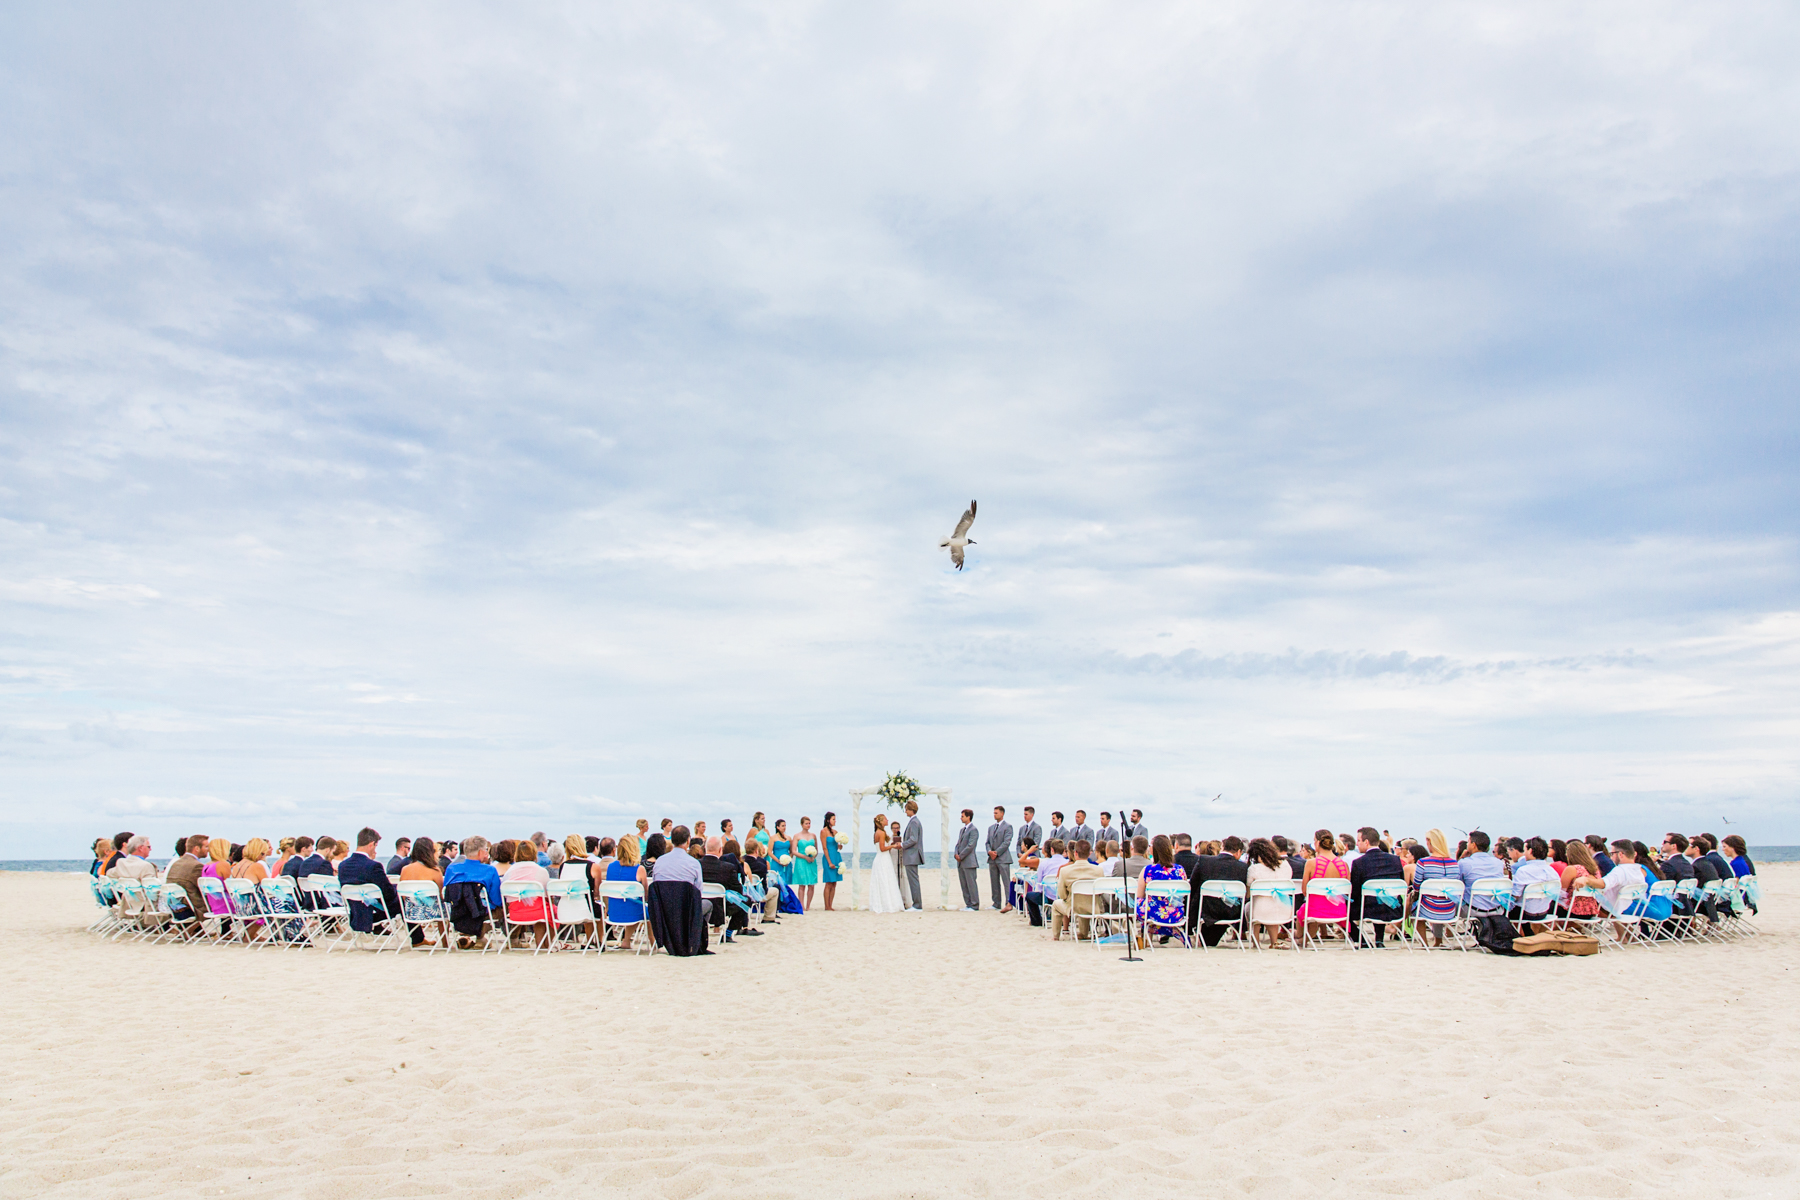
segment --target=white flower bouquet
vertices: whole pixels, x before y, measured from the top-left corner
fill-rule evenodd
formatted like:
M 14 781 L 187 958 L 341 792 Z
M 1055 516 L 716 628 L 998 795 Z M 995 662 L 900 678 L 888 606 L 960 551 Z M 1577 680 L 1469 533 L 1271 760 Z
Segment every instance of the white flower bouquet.
M 791 865 L 793 860 L 791 855 L 784 854 L 784 855 L 779 856 L 778 861 L 781 865 L 786 866 Z
M 816 860 L 818 856 L 818 850 L 816 846 L 808 845 L 803 852 L 804 855 L 809 861 Z
M 888 774 L 878 793 L 883 797 L 888 807 L 904 804 L 915 799 L 922 793 L 922 788 L 917 782 L 901 772 Z

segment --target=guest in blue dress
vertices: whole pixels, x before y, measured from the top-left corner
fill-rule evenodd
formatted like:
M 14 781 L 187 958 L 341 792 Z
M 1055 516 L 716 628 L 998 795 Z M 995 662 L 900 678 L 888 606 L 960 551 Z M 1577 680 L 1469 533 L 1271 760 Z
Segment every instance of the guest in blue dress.
M 648 879 L 639 859 L 638 841 L 633 835 L 619 839 L 616 858 L 607 864 L 606 882 L 635 882 L 647 888 Z M 640 924 L 645 920 L 645 907 L 643 901 L 612 899 L 607 900 L 607 923 L 627 926 L 619 944 L 620 949 L 629 949 Z
M 835 813 L 828 811 L 823 816 L 820 835 L 823 849 L 823 881 L 824 885 L 823 908 L 831 912 L 837 884 L 843 880 L 842 850 L 835 822 Z
M 1169 897 L 1146 897 L 1147 882 L 1187 880 L 1186 870 L 1173 862 L 1173 844 L 1167 835 L 1154 835 L 1151 848 L 1152 861 L 1145 867 L 1137 887 L 1137 913 L 1140 929 L 1148 933 L 1148 923 L 1155 922 L 1161 941 L 1166 943 L 1172 930 L 1186 941 L 1185 901 Z

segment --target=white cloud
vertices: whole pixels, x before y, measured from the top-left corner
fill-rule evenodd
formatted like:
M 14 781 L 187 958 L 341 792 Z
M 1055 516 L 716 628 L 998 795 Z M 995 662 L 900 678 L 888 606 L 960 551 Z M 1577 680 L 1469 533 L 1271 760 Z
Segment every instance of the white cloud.
M 1799 18 L 1760 6 L 1269 6 L 911 8 L 328 9 L 12 17 L 0 42 L 9 123 L 0 133 L 0 742 L 10 854 L 96 814 L 458 826 L 818 810 L 896 766 L 953 785 L 961 798 L 1143 803 L 1156 822 L 1447 824 L 1450 812 L 1638 827 L 1731 804 L 1752 841 L 1796 840 L 1794 321 Z M 968 573 L 953 575 L 934 544 L 972 494 L 983 506 Z M 115 808 L 151 797 L 199 797 L 221 809 Z

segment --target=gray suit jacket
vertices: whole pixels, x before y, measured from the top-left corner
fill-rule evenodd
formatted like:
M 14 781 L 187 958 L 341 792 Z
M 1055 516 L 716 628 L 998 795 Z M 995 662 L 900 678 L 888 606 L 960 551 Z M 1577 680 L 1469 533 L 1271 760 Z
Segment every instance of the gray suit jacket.
M 960 827 L 955 847 L 954 856 L 959 868 L 966 869 L 973 869 L 981 865 L 981 857 L 979 853 L 979 835 L 972 822 Z
M 900 861 L 903 866 L 918 866 L 923 864 L 922 835 L 922 825 L 917 816 L 912 816 L 906 824 L 903 835 Z
M 1084 840 L 1094 843 L 1094 831 L 1092 827 L 1086 825 L 1070 826 L 1065 831 L 1065 840 L 1069 842 Z
M 1135 823 L 1127 821 L 1120 827 L 1125 840 L 1129 840 L 1138 836 L 1150 836 L 1146 823 L 1140 821 Z
M 1097 844 L 1101 842 L 1119 843 L 1121 839 L 1119 829 L 1110 825 L 1096 829 L 1092 840 Z
M 1022 849 L 1024 838 L 1029 837 L 1036 843 L 1041 844 L 1044 836 L 1041 825 L 1035 821 L 1030 821 L 1020 826 L 1017 831 L 1017 846 Z
M 1067 841 L 1069 836 L 1067 827 L 1063 825 L 1057 825 L 1050 830 L 1046 840 L 1062 840 Z
M 985 850 L 996 852 L 996 858 L 988 862 L 990 866 L 999 866 L 1010 865 L 1013 860 L 1013 828 L 1010 823 L 999 822 L 990 826 L 987 832 Z

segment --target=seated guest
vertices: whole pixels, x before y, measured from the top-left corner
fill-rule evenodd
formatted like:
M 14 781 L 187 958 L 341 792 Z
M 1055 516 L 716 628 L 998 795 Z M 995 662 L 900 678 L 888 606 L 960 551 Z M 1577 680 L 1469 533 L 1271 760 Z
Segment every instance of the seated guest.
M 134 834 L 128 831 L 116 834 L 112 840 L 111 851 L 101 872 L 104 875 L 110 874 L 112 869 L 127 855 L 126 847 Z
M 506 905 L 506 920 L 515 936 L 523 932 L 538 946 L 547 945 L 549 937 L 549 914 L 547 901 L 542 896 L 523 900 L 509 899 Z M 529 883 L 548 884 L 550 876 L 546 867 L 540 864 L 536 846 L 530 839 L 517 839 L 511 845 L 513 861 L 502 875 L 502 883 Z
M 514 863 L 515 848 L 517 844 L 517 839 L 502 839 L 491 844 L 490 853 L 491 861 L 496 870 L 504 877 L 505 872 L 509 870 Z
M 197 883 L 205 864 L 199 853 L 206 847 L 208 839 L 203 835 L 190 835 L 185 841 L 184 852 L 170 863 L 165 876 L 165 884 L 179 886 L 186 897 L 188 909 L 192 916 L 197 918 L 208 911 Z
M 606 882 L 635 882 L 647 889 L 649 878 L 639 860 L 639 842 L 635 836 L 628 835 L 618 840 L 616 857 L 606 865 L 605 878 Z M 608 923 L 629 926 L 621 936 L 620 948 L 629 950 L 637 931 L 636 927 L 644 920 L 644 904 L 642 900 L 625 900 L 608 898 L 606 917 Z
M 1245 844 L 1240 837 L 1231 834 L 1220 843 L 1207 843 L 1204 849 L 1213 849 L 1216 853 L 1199 855 L 1193 880 L 1198 884 L 1216 880 L 1248 884 L 1249 865 L 1237 856 L 1245 850 Z M 1226 929 L 1241 920 L 1244 915 L 1243 906 L 1208 896 L 1201 904 L 1199 934 L 1205 945 L 1217 945 Z
M 396 918 L 401 914 L 398 894 L 387 874 L 383 862 L 377 857 L 381 835 L 372 828 L 365 827 L 358 833 L 355 853 L 346 855 L 339 865 L 337 873 L 341 884 L 359 885 L 366 884 L 377 886 L 388 915 Z M 372 940 L 375 915 L 371 907 L 357 901 L 347 900 L 350 924 L 357 941 L 365 943 Z
M 651 876 L 652 882 L 690 882 L 698 889 L 704 881 L 701 865 L 697 857 L 690 852 L 690 832 L 686 826 L 677 825 L 672 827 L 669 838 L 669 848 L 666 853 L 658 855 Z
M 1622 894 L 1626 888 L 1640 888 L 1647 892 L 1650 880 L 1644 867 L 1636 861 L 1636 852 L 1630 840 L 1620 839 L 1611 843 L 1611 856 L 1616 865 L 1604 878 L 1605 887 L 1601 897 L 1602 908 L 1614 916 L 1640 915 L 1644 911 L 1641 901 L 1634 903 L 1627 901 Z M 1614 922 L 1616 935 L 1622 940 L 1630 928 L 1625 922 Z
M 1730 834 L 1721 839 L 1722 851 L 1737 878 L 1756 875 L 1754 863 L 1748 858 L 1746 840 L 1737 834 Z
M 730 899 L 733 895 L 741 897 L 744 884 L 742 870 L 735 857 L 729 864 L 724 859 L 724 840 L 716 835 L 707 840 L 700 861 L 703 882 L 720 885 L 729 895 L 725 898 L 716 898 L 709 902 L 709 921 L 714 927 L 725 926 L 724 940 L 730 943 L 738 933 L 748 929 L 748 909 Z
M 388 860 L 385 866 L 387 875 L 398 875 L 402 873 L 410 858 L 413 843 L 411 838 L 402 837 L 395 840 L 395 854 Z
M 292 855 L 296 841 L 296 837 L 285 837 L 280 839 L 275 853 L 267 865 L 271 876 L 280 875 L 286 862 Z M 176 854 L 180 853 L 179 845 Z
M 1151 861 L 1150 853 L 1151 847 L 1150 839 L 1142 834 L 1132 837 L 1130 845 L 1130 854 L 1122 860 L 1122 872 L 1125 878 L 1134 880 L 1140 878 Z M 1188 878 L 1184 869 L 1183 878 Z
M 1371 827 L 1363 827 L 1357 832 L 1356 857 L 1350 866 L 1351 894 L 1350 898 L 1351 938 L 1359 944 L 1363 943 L 1362 917 L 1370 919 L 1374 925 L 1374 947 L 1383 947 L 1386 932 L 1398 932 L 1405 915 L 1403 905 L 1390 905 L 1378 902 L 1363 904 L 1363 889 L 1368 882 L 1376 880 L 1405 880 L 1405 868 L 1401 858 L 1380 846 L 1378 831 Z
M 1552 915 L 1552 902 L 1548 899 L 1523 900 L 1524 893 L 1529 884 L 1540 883 L 1547 885 L 1553 894 L 1561 891 L 1560 874 L 1549 860 L 1549 845 L 1542 837 L 1534 837 L 1523 844 L 1522 858 L 1514 864 L 1512 875 L 1515 907 L 1519 909 L 1521 920 L 1532 924 L 1531 932 L 1542 932 L 1542 923 Z
M 762 904 L 764 913 L 763 924 L 779 923 L 780 888 L 771 882 L 766 845 L 754 835 L 755 829 L 743 845 L 742 860 L 746 875 L 747 896 Z
M 205 846 L 208 858 L 201 872 L 202 877 L 211 878 L 219 882 L 222 889 L 225 880 L 229 878 L 232 865 L 230 859 L 231 843 L 225 838 L 213 838 Z M 220 893 L 203 893 L 211 915 L 221 918 L 220 931 L 228 930 L 232 911 L 228 897 Z
M 430 838 L 421 838 L 412 844 L 406 860 L 399 871 L 400 882 L 430 882 L 442 889 L 445 876 L 439 864 L 435 841 Z M 425 939 L 425 926 L 421 923 L 408 922 L 412 945 L 421 945 Z M 430 917 L 430 910 L 428 905 L 425 914 Z
M 490 847 L 486 839 L 473 835 L 461 842 L 459 855 L 444 871 L 442 885 L 451 923 L 461 938 L 460 945 L 466 949 L 479 945 L 489 925 L 489 914 L 499 912 L 503 903 L 500 874 L 489 861 Z
M 1420 922 L 1424 923 L 1428 935 L 1435 946 L 1442 946 L 1444 926 L 1456 920 L 1462 907 L 1455 900 L 1423 895 L 1420 887 L 1427 881 L 1446 878 L 1460 881 L 1459 861 L 1450 854 L 1446 835 L 1439 828 L 1427 831 L 1425 842 L 1426 854 L 1414 863 L 1412 895 L 1418 900 L 1415 915 L 1415 936 Z
M 106 873 L 107 864 L 113 859 L 114 849 L 111 838 L 102 838 L 96 840 L 93 846 L 94 861 L 89 864 L 88 870 L 90 875 L 96 878 L 103 877 Z
M 1490 915 L 1503 913 L 1502 905 L 1491 896 L 1475 896 L 1474 883 L 1488 879 L 1505 878 L 1506 870 L 1498 858 L 1489 852 L 1490 838 L 1484 831 L 1474 830 L 1469 833 L 1470 852 L 1458 862 L 1458 875 L 1467 890 L 1469 907 L 1475 912 Z
M 1094 847 L 1093 863 L 1100 868 L 1101 877 L 1111 877 L 1114 873 L 1113 868 L 1115 864 L 1113 856 L 1114 843 L 1102 841 L 1096 843 Z
M 1291 873 L 1290 878 L 1301 879 L 1306 865 L 1306 859 L 1286 836 L 1276 835 L 1268 839 L 1273 842 L 1279 855 L 1285 858 L 1290 867 Z
M 1035 887 L 1028 890 L 1027 895 L 1028 916 L 1033 926 L 1040 927 L 1044 924 L 1043 910 L 1046 905 L 1053 906 L 1056 895 L 1056 876 L 1069 861 L 1065 853 L 1065 841 L 1053 837 L 1046 845 L 1046 854 L 1039 856 L 1038 876 Z
M 1595 834 L 1587 836 L 1583 839 L 1588 848 L 1598 870 L 1604 875 L 1610 873 L 1615 865 L 1614 861 L 1607 855 L 1607 844 L 1605 838 L 1600 835 Z
M 1269 947 L 1274 948 L 1288 939 L 1289 932 L 1287 927 L 1295 916 L 1291 902 L 1279 897 L 1261 896 L 1252 898 L 1250 918 L 1253 939 L 1260 940 L 1263 931 L 1267 930 Z M 1252 886 L 1258 882 L 1291 880 L 1293 876 L 1291 865 L 1280 853 L 1271 838 L 1256 838 L 1248 846 L 1250 861 L 1247 870 L 1247 883 Z
M 1085 919 L 1093 913 L 1095 896 L 1076 896 L 1073 891 L 1074 884 L 1082 880 L 1102 877 L 1099 865 L 1087 861 L 1094 847 L 1084 839 L 1075 843 L 1070 862 L 1058 870 L 1055 876 L 1057 898 L 1054 902 L 1052 912 L 1052 940 L 1060 940 L 1061 931 L 1069 926 L 1072 918 L 1080 919 L 1075 931 L 1077 937 L 1087 935 L 1089 922 Z
M 1302 880 L 1303 916 L 1312 935 L 1317 938 L 1331 928 L 1344 929 L 1355 914 L 1351 901 L 1335 900 L 1323 895 L 1306 895 L 1305 885 L 1316 879 L 1351 879 L 1351 862 L 1340 855 L 1336 836 L 1326 828 L 1315 831 L 1315 853 L 1296 877 Z
M 1149 883 L 1163 881 L 1187 881 L 1185 870 L 1174 862 L 1173 841 L 1166 835 L 1157 835 L 1150 842 L 1150 861 L 1138 876 L 1134 889 L 1137 919 L 1141 928 L 1147 931 L 1154 924 L 1164 944 L 1171 937 L 1171 929 L 1186 929 L 1186 911 L 1191 905 L 1191 892 L 1186 902 L 1170 897 L 1149 897 L 1146 890 Z M 1148 840 L 1140 836 L 1135 841 Z
M 123 854 L 108 873 L 110 878 L 138 883 L 155 882 L 159 877 L 159 870 L 149 859 L 151 847 L 150 839 L 145 835 L 133 835 L 127 841 Z M 141 916 L 149 910 L 148 893 L 135 890 L 121 896 L 120 907 L 123 912 L 135 916 Z

